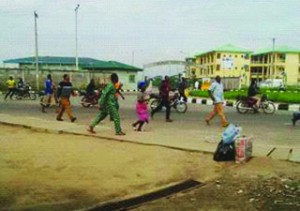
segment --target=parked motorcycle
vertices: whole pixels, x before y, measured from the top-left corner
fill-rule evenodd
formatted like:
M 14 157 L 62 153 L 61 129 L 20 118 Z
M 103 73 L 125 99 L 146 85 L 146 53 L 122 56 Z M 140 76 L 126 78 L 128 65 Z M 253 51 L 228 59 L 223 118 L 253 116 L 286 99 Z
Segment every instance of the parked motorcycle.
M 94 95 L 87 96 L 89 95 L 85 94 L 85 96 L 83 96 L 81 100 L 81 104 L 83 107 L 87 107 L 94 106 L 98 104 L 98 101 L 101 96 L 101 92 L 97 91 L 95 91 Z
M 260 103 L 257 109 L 255 106 L 256 102 L 256 100 L 255 99 L 247 97 L 241 96 L 237 97 L 236 108 L 239 113 L 246 113 L 250 111 L 256 112 L 257 110 L 258 109 L 262 109 L 264 113 L 268 114 L 272 114 L 275 112 L 276 108 L 274 103 L 269 100 L 268 99 L 266 95 L 262 95 Z
M 31 85 L 28 83 L 26 83 L 24 87 L 25 88 L 19 88 L 16 90 L 15 97 L 18 100 L 25 99 L 36 100 L 36 92 L 33 90 L 32 89 Z
M 173 92 L 170 97 L 170 105 L 171 109 L 173 107 L 177 112 L 181 113 L 185 113 L 187 110 L 187 104 L 180 96 L 178 90 L 177 90 Z M 157 94 L 151 94 L 150 97 L 150 106 L 151 110 L 153 110 L 160 104 L 161 100 L 160 96 Z

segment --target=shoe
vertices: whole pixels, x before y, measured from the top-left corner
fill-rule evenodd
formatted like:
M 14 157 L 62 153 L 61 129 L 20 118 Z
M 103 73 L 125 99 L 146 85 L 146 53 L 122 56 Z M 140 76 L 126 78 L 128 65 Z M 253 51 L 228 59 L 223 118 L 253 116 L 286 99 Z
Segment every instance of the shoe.
M 296 125 L 296 121 L 293 117 L 292 121 L 292 125 L 295 126 Z
M 57 121 L 65 121 L 61 118 L 56 118 Z
M 166 119 L 166 122 L 172 122 L 174 121 L 170 119 Z
M 136 131 L 137 129 L 135 125 L 133 124 L 132 123 L 133 130 Z
M 71 122 L 75 122 L 77 118 L 76 117 L 72 117 L 74 118 L 71 118 Z
M 122 136 L 127 134 L 125 134 L 125 133 L 121 131 L 121 132 L 116 133 L 116 135 Z
M 210 125 L 210 121 L 206 119 L 205 121 L 208 126 Z
M 93 127 L 91 126 L 90 125 L 87 129 L 87 131 L 93 134 L 96 134 L 96 132 L 95 132 Z
M 46 113 L 45 108 L 43 105 L 42 109 L 42 113 Z
M 230 123 L 226 123 L 221 126 L 224 127 L 224 128 L 228 126 L 229 124 Z

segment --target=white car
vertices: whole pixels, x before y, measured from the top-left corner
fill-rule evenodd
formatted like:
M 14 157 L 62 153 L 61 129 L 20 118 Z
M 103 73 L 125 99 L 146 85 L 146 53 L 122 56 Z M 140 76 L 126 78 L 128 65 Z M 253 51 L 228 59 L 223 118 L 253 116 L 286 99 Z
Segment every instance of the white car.
M 284 88 L 284 83 L 283 79 L 267 79 L 267 80 L 260 82 L 259 85 L 260 88 Z

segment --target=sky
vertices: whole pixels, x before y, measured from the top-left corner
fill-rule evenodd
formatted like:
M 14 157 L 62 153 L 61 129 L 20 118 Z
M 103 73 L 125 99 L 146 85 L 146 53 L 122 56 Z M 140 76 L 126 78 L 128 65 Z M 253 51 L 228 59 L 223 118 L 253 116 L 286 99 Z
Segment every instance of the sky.
M 40 0 L 0 0 L 0 61 L 7 59 L 35 56 L 34 33 L 34 18 L 33 11 L 37 11 L 38 17 L 37 21 L 38 29 L 38 47 L 40 56 L 75 56 L 75 6 L 80 3 L 78 11 L 78 56 L 83 57 L 89 57 L 101 60 L 114 60 L 141 67 L 145 64 L 158 61 L 169 60 L 181 60 L 196 53 L 211 50 L 222 45 L 231 43 L 237 46 L 253 50 L 272 47 L 272 38 L 276 39 L 275 45 L 284 45 L 300 49 L 300 0 L 167 0 Z

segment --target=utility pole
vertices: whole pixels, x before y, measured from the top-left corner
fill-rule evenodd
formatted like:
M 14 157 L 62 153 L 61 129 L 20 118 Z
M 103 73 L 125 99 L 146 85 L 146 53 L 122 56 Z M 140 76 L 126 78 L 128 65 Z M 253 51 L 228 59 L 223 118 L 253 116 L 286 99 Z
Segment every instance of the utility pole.
M 275 76 L 275 38 L 273 38 L 272 41 L 272 73 L 273 75 L 272 80 L 273 78 L 272 82 L 272 86 L 273 88 L 273 84 Z
M 34 17 L 35 33 L 35 58 L 36 74 L 36 88 L 39 92 L 39 66 L 38 49 L 38 40 L 37 25 L 37 21 L 38 15 L 35 10 L 34 13 Z
M 75 52 L 76 68 L 76 72 L 77 71 L 79 70 L 78 65 L 78 42 L 77 27 L 77 22 L 78 10 L 80 5 L 78 3 L 77 5 L 74 11 L 75 11 L 75 43 L 76 47 Z
M 132 67 L 134 64 L 134 51 L 132 51 Z

